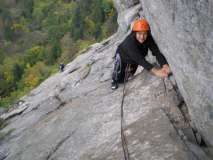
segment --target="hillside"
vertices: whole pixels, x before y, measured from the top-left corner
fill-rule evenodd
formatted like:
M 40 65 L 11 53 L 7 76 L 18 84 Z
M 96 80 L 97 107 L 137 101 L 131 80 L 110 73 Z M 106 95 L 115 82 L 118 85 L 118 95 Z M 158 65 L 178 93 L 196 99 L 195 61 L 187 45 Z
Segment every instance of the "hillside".
M 84 0 L 74 1 L 52 0 L 18 0 L 1 0 L 0 3 L 0 80 L 0 107 L 7 108 L 12 103 L 16 102 L 17 99 L 24 95 L 37 86 L 44 80 L 52 74 L 58 71 L 60 62 L 66 64 L 72 61 L 77 55 L 81 54 L 81 51 L 92 44 L 110 36 L 116 31 L 117 27 L 116 19 L 117 15 L 111 0 Z

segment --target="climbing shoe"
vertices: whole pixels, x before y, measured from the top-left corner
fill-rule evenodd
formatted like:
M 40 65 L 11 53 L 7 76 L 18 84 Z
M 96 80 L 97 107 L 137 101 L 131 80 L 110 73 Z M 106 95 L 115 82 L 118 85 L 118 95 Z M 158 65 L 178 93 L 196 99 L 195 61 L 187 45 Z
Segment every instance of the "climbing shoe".
M 112 81 L 111 85 L 111 89 L 114 90 L 118 88 L 118 83 L 116 81 Z

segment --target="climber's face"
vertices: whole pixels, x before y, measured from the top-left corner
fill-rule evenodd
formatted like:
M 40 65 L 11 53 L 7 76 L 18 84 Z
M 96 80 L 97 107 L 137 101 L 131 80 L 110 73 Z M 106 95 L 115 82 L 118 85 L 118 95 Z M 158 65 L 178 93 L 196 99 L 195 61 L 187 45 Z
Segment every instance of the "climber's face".
M 142 43 L 147 39 L 148 33 L 147 31 L 139 31 L 141 32 L 136 32 L 136 39 L 140 42 L 138 43 Z

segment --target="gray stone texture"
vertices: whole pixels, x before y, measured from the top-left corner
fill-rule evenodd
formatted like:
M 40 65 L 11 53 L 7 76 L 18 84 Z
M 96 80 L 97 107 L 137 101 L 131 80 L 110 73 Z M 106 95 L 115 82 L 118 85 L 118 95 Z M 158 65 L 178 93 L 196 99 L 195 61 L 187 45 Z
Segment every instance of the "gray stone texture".
M 119 26 L 118 32 L 125 33 L 130 27 L 131 23 L 139 14 L 141 9 L 141 5 L 139 1 L 140 0 L 114 0 L 114 4 L 118 12 L 118 16 L 117 21 L 120 27 Z
M 141 4 L 143 9 L 143 13 L 150 23 L 153 34 L 161 50 L 166 57 L 170 65 L 176 80 L 181 93 L 184 99 L 187 104 L 193 125 L 199 130 L 205 140 L 209 145 L 213 146 L 213 89 L 213 37 L 213 1 L 209 0 L 141 0 Z
M 128 17 L 121 20 L 126 25 L 120 25 L 120 30 L 111 37 L 100 43 L 95 44 L 86 49 L 84 54 L 79 56 L 65 67 L 65 71 L 61 73 L 57 73 L 46 80 L 39 86 L 24 97 L 20 101 L 14 109 L 9 113 L 3 114 L 1 118 L 7 119 L 8 125 L 0 131 L 0 152 L 4 160 L 114 160 L 123 159 L 123 157 L 120 134 L 120 108 L 123 85 L 122 83 L 115 92 L 110 89 L 111 76 L 113 67 L 113 58 L 117 45 L 125 38 L 127 29 L 131 22 L 141 11 L 141 6 L 143 6 L 145 15 L 150 22 L 154 36 L 162 51 L 168 60 L 174 73 L 173 82 L 175 84 L 175 78 L 180 89 L 188 105 L 193 120 L 197 127 L 204 121 L 202 133 L 206 139 L 211 144 L 210 134 L 212 130 L 211 111 L 212 111 L 210 90 L 211 91 L 212 70 L 206 70 L 202 67 L 209 65 L 211 60 L 210 52 L 212 44 L 204 39 L 198 39 L 191 41 L 192 37 L 197 38 L 196 29 L 187 32 L 175 25 L 169 26 L 173 23 L 182 25 L 184 22 L 181 17 L 175 16 L 175 22 L 170 22 L 170 9 L 174 1 L 143 1 L 141 5 L 136 5 L 138 1 L 121 1 L 116 1 L 118 10 L 121 17 Z M 184 119 L 177 107 L 180 103 L 178 95 L 169 79 L 163 79 L 156 77 L 139 67 L 136 75 L 127 83 L 126 94 L 124 105 L 125 127 L 125 134 L 127 138 L 131 160 L 208 160 L 206 154 L 195 144 L 187 141 L 183 131 L 190 133 L 191 135 L 191 131 L 185 123 Z M 179 11 L 180 4 L 184 7 L 192 5 L 182 1 L 177 3 L 175 13 L 182 15 L 185 10 Z M 206 46 L 202 53 L 201 57 L 199 45 L 196 43 L 198 40 L 206 42 L 201 44 Z M 206 30 L 202 29 L 200 36 L 208 33 L 208 25 L 206 25 Z M 192 56 L 191 49 L 195 50 Z M 200 62 L 205 60 L 205 63 L 201 64 Z M 209 108 L 205 106 L 209 102 Z M 190 3 L 194 4 L 195 0 Z M 197 61 L 196 65 L 192 64 Z M 191 12 L 189 8 L 187 12 Z M 164 18 L 161 23 L 162 16 Z M 195 58 L 199 56 L 199 60 Z
M 90 159 L 97 160 L 109 159 L 107 160 L 123 159 L 123 155 L 120 134 L 120 108 L 123 85 L 119 86 L 118 90 L 114 91 L 110 90 L 111 75 L 113 64 L 113 58 L 117 45 L 125 36 L 116 34 L 109 39 L 99 44 L 95 44 L 88 49 L 85 54 L 79 56 L 71 63 L 67 65 L 64 72 L 56 74 L 45 81 L 28 95 L 22 98 L 22 102 L 17 109 L 24 108 L 22 113 L 13 117 L 8 120 L 8 125 L 0 131 L 0 134 L 10 133 L 0 142 L 2 153 L 7 153 L 5 160 L 86 160 Z M 190 151 L 187 146 L 181 139 L 163 109 L 172 105 L 179 104 L 173 100 L 175 94 L 166 94 L 162 79 L 156 77 L 141 69 L 135 77 L 127 83 L 126 97 L 124 105 L 125 123 L 125 133 L 127 137 L 129 150 L 131 159 L 150 160 L 164 160 L 168 159 L 181 160 L 192 160 L 197 159 L 193 152 Z M 167 100 L 163 101 L 157 98 L 161 96 L 172 99 L 171 105 Z

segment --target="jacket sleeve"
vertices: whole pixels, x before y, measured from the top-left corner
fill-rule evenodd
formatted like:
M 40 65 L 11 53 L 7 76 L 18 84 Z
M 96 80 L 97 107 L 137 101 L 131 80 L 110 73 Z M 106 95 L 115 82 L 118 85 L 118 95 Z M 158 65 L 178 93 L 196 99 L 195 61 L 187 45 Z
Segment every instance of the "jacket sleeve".
M 142 66 L 144 68 L 149 71 L 150 70 L 154 67 L 154 66 L 147 61 L 146 60 L 141 54 L 139 49 L 135 48 L 131 48 L 131 50 L 130 50 L 126 53 L 131 53 L 131 55 L 128 55 L 130 58 L 138 64 Z
M 149 44 L 149 48 L 151 51 L 153 56 L 156 56 L 156 58 L 159 63 L 161 67 L 165 64 L 169 64 L 168 63 L 166 59 L 160 51 L 152 36 L 153 35 L 150 35 Z

